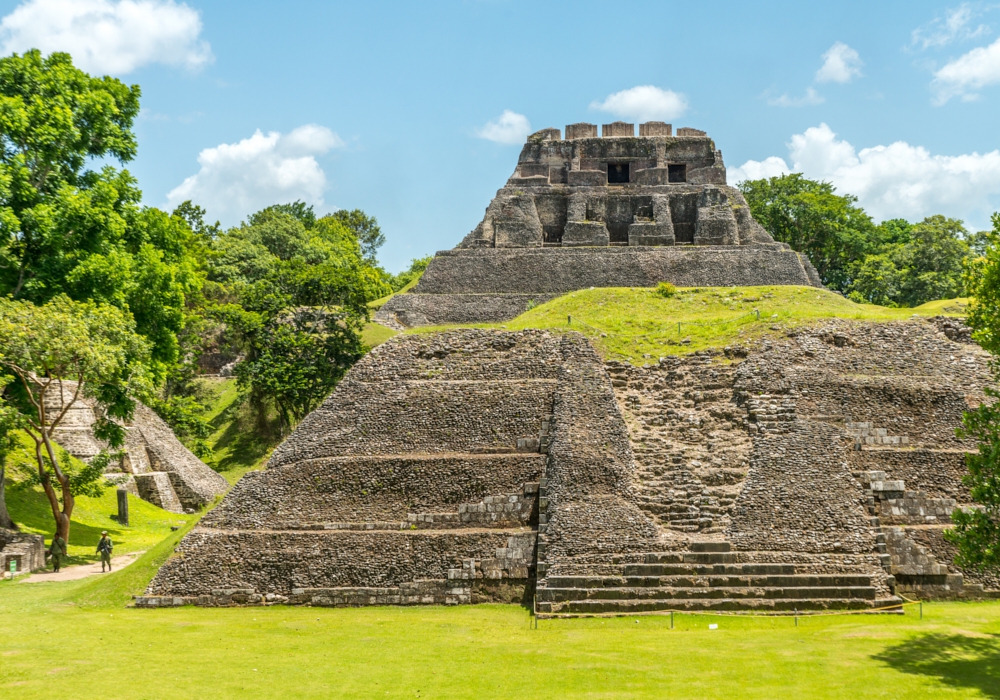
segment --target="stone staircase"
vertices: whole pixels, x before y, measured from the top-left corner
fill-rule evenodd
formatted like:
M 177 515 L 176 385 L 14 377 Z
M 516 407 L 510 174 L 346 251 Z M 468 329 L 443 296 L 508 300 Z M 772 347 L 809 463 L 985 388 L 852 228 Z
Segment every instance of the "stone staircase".
M 681 533 L 719 534 L 725 530 L 730 510 L 745 476 L 751 440 L 743 425 L 746 413 L 733 402 L 733 367 L 713 363 L 711 355 L 697 355 L 663 358 L 658 365 L 639 367 L 617 363 L 607 363 L 619 405 L 629 429 L 636 466 L 634 485 L 639 507 L 662 527 Z
M 603 561 L 590 561 L 575 573 L 563 566 L 557 571 L 552 571 L 538 584 L 536 610 L 541 615 L 620 614 L 675 610 L 699 611 L 752 610 L 775 612 L 833 609 L 871 609 L 897 606 L 902 600 L 880 591 L 860 561 L 854 566 L 841 564 L 836 567 L 838 573 L 825 573 L 829 557 L 781 552 L 734 552 L 728 542 L 704 542 L 690 544 L 690 551 L 612 556 Z

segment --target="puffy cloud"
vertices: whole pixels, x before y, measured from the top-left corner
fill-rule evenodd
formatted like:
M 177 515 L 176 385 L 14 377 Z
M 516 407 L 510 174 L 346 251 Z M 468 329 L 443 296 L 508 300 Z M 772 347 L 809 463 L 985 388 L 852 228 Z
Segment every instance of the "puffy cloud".
M 531 127 L 527 116 L 505 109 L 499 118 L 489 122 L 475 132 L 478 137 L 504 144 L 521 144 L 531 132 Z
M 936 18 L 926 25 L 917 29 L 912 32 L 912 45 L 923 49 L 943 47 L 953 42 L 978 38 L 989 33 L 989 27 L 983 23 L 973 28 L 971 24 L 977 13 L 969 3 L 962 3 L 959 7 L 949 10 L 943 18 Z
M 977 90 L 987 86 L 1000 83 L 1000 38 L 989 46 L 976 48 L 948 63 L 934 73 L 933 87 L 936 91 L 936 104 L 943 104 L 953 97 L 960 96 L 965 100 L 973 100 L 978 98 Z
M 839 191 L 856 195 L 861 205 L 878 220 L 900 217 L 913 221 L 939 213 L 968 220 L 973 227 L 986 226 L 990 213 L 1000 206 L 1000 151 L 952 156 L 932 155 L 924 148 L 900 141 L 887 145 L 856 150 L 852 144 L 839 138 L 825 123 L 792 137 L 788 146 L 792 166 L 788 167 L 784 159 L 773 156 L 763 161 L 748 161 L 741 166 L 729 169 L 729 182 L 766 177 L 789 172 L 800 172 L 811 179 L 830 181 Z
M 0 52 L 7 54 L 36 48 L 47 54 L 58 50 L 72 54 L 75 65 L 89 72 L 122 75 L 147 64 L 158 63 L 195 69 L 211 61 L 213 57 L 208 43 L 199 39 L 202 27 L 199 13 L 185 4 L 169 0 L 26 0 L 0 21 Z
M 633 118 L 641 122 L 653 120 L 668 120 L 680 117 L 687 111 L 688 105 L 686 97 L 682 94 L 650 85 L 638 86 L 609 95 L 603 102 L 593 101 L 589 108 L 608 112 L 622 118 Z
M 855 77 L 861 76 L 861 68 L 863 64 L 857 51 L 842 42 L 836 42 L 828 51 L 823 54 L 824 63 L 817 72 L 815 78 L 817 82 L 828 82 L 845 83 L 849 82 Z
M 805 95 L 801 97 L 794 97 L 784 94 L 776 98 L 768 99 L 768 104 L 772 106 L 787 107 L 799 107 L 819 105 L 825 102 L 825 98 L 821 95 L 813 88 L 809 87 L 806 91 Z
M 259 129 L 250 137 L 233 144 L 223 144 L 202 150 L 198 157 L 199 172 L 187 178 L 167 195 L 169 208 L 189 199 L 205 208 L 211 216 L 219 219 L 226 225 L 235 224 L 248 214 L 270 205 L 300 200 L 321 207 L 327 178 L 315 157 L 343 144 L 340 138 L 325 126 L 304 125 L 284 135 L 277 132 L 263 134 Z
M 790 169 L 782 157 L 773 156 L 761 161 L 748 161 L 741 166 L 727 168 L 727 181 L 734 185 L 745 180 L 756 180 L 780 176 L 789 173 Z

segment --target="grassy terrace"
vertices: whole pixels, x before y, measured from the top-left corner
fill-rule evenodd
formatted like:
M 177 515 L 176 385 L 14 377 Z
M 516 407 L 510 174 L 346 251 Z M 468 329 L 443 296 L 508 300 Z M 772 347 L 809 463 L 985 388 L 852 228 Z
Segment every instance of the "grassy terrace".
M 626 359 L 635 363 L 647 363 L 661 356 L 686 353 L 748 341 L 827 318 L 870 320 L 905 320 L 913 316 L 964 315 L 968 303 L 963 299 L 935 301 L 916 308 L 891 308 L 858 304 L 830 291 L 798 286 L 764 286 L 754 287 L 682 288 L 672 298 L 664 298 L 647 288 L 596 288 L 572 292 L 540 305 L 503 324 L 480 324 L 468 327 L 519 329 L 536 328 L 577 331 L 589 336 L 602 354 L 609 359 Z M 426 333 L 459 326 L 437 326 L 415 329 L 409 332 Z

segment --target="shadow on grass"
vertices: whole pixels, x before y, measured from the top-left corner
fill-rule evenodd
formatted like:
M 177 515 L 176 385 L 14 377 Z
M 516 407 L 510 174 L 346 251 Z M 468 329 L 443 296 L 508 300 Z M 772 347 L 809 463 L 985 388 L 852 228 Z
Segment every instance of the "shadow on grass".
M 978 637 L 942 634 L 926 634 L 888 648 L 872 657 L 901 672 L 935 677 L 943 684 L 957 688 L 976 688 L 987 698 L 1000 698 L 1000 635 Z
M 222 433 L 213 445 L 213 450 L 226 453 L 216 462 L 215 471 L 222 472 L 248 468 L 257 464 L 282 438 L 276 435 L 276 431 L 270 429 L 262 430 L 256 428 L 240 404 L 234 402 L 209 422 L 214 429 L 223 429 Z

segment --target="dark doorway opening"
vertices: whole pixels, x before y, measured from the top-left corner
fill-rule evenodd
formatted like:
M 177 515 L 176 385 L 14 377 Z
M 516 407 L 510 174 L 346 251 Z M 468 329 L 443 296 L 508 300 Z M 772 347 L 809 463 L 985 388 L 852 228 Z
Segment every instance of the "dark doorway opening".
M 629 183 L 629 163 L 608 163 L 608 184 L 625 184 Z
M 686 164 L 668 164 L 668 181 L 671 183 L 682 183 L 686 182 Z

